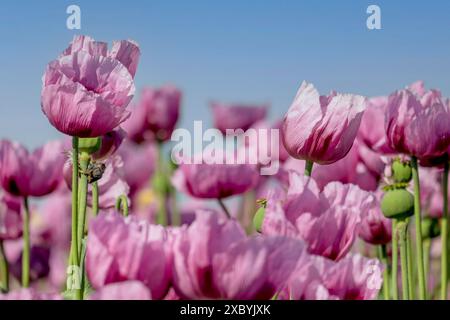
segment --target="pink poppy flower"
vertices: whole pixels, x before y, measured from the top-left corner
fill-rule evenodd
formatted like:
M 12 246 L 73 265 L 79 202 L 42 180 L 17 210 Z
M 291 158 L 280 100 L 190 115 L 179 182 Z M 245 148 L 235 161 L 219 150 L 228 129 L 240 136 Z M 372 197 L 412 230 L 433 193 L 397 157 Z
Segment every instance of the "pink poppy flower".
M 362 118 L 358 136 L 362 142 L 375 152 L 386 154 L 392 154 L 396 152 L 388 146 L 387 138 L 384 126 L 385 120 L 385 115 L 388 103 L 388 97 L 381 96 L 368 99 L 367 107 Z
M 319 272 L 323 275 L 323 281 L 324 285 L 328 290 L 330 294 L 342 300 L 371 300 L 376 298 L 382 285 L 382 274 L 383 268 L 380 262 L 375 259 L 368 259 L 358 254 L 354 255 L 349 255 L 337 263 L 324 259 L 318 267 Z
M 104 135 L 112 131 L 128 118 L 130 113 L 126 108 L 134 94 L 135 88 L 133 79 L 139 57 L 139 48 L 136 43 L 129 41 L 114 42 L 111 52 L 107 52 L 107 43 L 97 42 L 87 36 L 75 36 L 71 44 L 58 59 L 49 63 L 43 77 L 43 86 L 41 94 L 41 102 L 42 110 L 52 125 L 59 131 L 68 135 L 82 137 L 96 137 Z
M 390 147 L 398 152 L 420 158 L 429 158 L 440 157 L 446 152 L 450 142 L 450 111 L 448 103 L 443 100 L 439 91 L 431 90 L 426 92 L 406 89 L 394 93 L 390 95 L 387 108 L 385 124 L 387 138 Z
M 253 238 L 247 238 L 243 229 L 236 221 L 223 219 L 216 215 L 208 212 L 198 212 L 196 220 L 188 227 L 183 229 L 173 242 L 173 281 L 175 290 L 178 296 L 185 299 L 270 299 L 278 290 L 282 288 L 294 269 L 297 261 L 303 250 L 302 243 L 294 239 L 272 237 L 266 238 L 259 237 Z
M 238 129 L 245 131 L 251 127 L 257 122 L 265 119 L 269 105 L 255 105 L 233 104 L 227 104 L 216 102 L 212 102 L 210 105 L 212 110 L 214 127 L 220 130 L 225 135 L 227 129 L 237 130 Z
M 63 297 L 61 295 L 54 293 L 47 293 L 39 292 L 32 288 L 24 288 L 13 291 L 12 291 L 7 294 L 0 294 L 0 300 L 63 300 Z
M 372 203 L 371 207 L 363 218 L 361 224 L 359 236 L 366 242 L 374 245 L 387 244 L 391 242 L 392 234 L 392 223 L 391 219 L 386 218 L 381 211 L 379 202 L 382 196 L 382 191 L 377 191 L 376 196 L 377 200 Z
M 162 299 L 168 291 L 171 277 L 171 258 L 168 247 L 170 242 L 166 231 L 161 226 L 151 225 L 144 221 L 130 217 L 126 219 L 115 213 L 101 214 L 92 220 L 90 224 L 86 256 L 86 267 L 88 278 L 93 287 L 98 289 L 107 284 L 129 280 L 139 280 L 149 288 L 154 299 Z
M 149 290 L 142 282 L 136 281 L 123 281 L 125 282 L 113 283 L 105 286 L 101 288 L 89 296 L 89 300 L 151 300 L 151 294 Z
M 206 153 L 194 156 L 194 159 L 181 160 L 181 163 L 172 177 L 172 183 L 178 190 L 197 198 L 212 199 L 220 199 L 243 193 L 256 186 L 259 178 L 258 166 L 244 163 L 242 164 L 225 164 L 225 153 L 219 155 L 215 157 Z M 219 164 L 215 160 L 219 158 L 223 160 Z
M 38 197 L 46 195 L 54 191 L 62 180 L 62 169 L 65 161 L 63 153 L 62 142 L 58 141 L 50 142 L 39 148 L 30 154 L 24 147 L 17 143 L 6 140 L 0 141 L 0 181 L 3 188 L 10 193 L 17 196 L 34 196 Z
M 0 191 L 0 241 L 5 240 L 10 240 L 20 238 L 22 234 L 21 202 L 20 200 L 13 197 L 5 193 Z
M 334 260 L 339 260 L 348 253 L 359 231 L 361 220 L 366 214 L 374 200 L 371 194 L 362 190 L 355 185 L 344 185 L 338 182 L 329 183 L 321 193 L 314 180 L 292 172 L 290 178 L 290 185 L 285 200 L 279 199 L 268 199 L 269 203 L 266 212 L 262 228 L 263 234 L 297 237 L 305 240 L 310 253 L 324 256 Z
M 181 91 L 175 87 L 170 85 L 167 85 L 157 89 L 147 87 L 142 91 L 139 103 L 146 111 L 146 123 L 145 125 L 146 129 L 153 133 L 157 141 L 164 141 L 169 140 L 178 120 L 179 116 L 182 96 Z
M 328 165 L 315 165 L 312 176 L 317 183 L 320 189 L 323 189 L 329 182 L 338 181 L 346 184 L 350 183 L 355 184 L 364 190 L 373 191 L 377 189 L 379 181 L 384 171 L 385 165 L 380 156 L 370 149 L 357 139 L 356 139 L 349 153 L 342 159 Z M 283 166 L 282 173 L 278 176 L 285 184 L 288 177 L 288 171 L 292 170 L 297 172 L 303 174 L 305 166 L 305 161 L 289 158 Z
M 348 256 L 338 262 L 333 261 L 317 256 L 309 256 L 305 255 L 300 259 L 297 267 L 288 282 L 287 286 L 282 292 L 282 298 L 286 299 L 301 300 L 372 300 L 376 298 L 382 285 L 382 272 L 383 268 L 380 262 L 375 259 L 368 259 L 358 254 Z
M 346 94 L 347 95 L 339 94 L 333 92 L 328 96 L 320 96 L 318 92 L 313 85 L 306 82 L 303 82 L 295 98 L 284 119 L 282 130 L 282 136 L 285 147 L 291 156 L 298 159 L 302 159 L 324 164 L 329 164 L 337 161 L 343 158 L 350 150 L 357 134 L 363 113 L 366 107 L 366 101 L 364 97 Z
M 119 128 L 106 134 L 101 138 L 101 146 L 99 150 L 90 156 L 95 160 L 102 160 L 106 159 L 115 153 L 122 143 L 126 136 L 126 132 L 123 129 Z
M 158 155 L 156 147 L 153 143 L 147 143 L 140 145 L 136 145 L 130 141 L 126 140 L 118 150 L 118 155 L 120 155 L 123 161 L 123 168 L 124 178 L 130 189 L 130 196 L 132 197 L 142 188 L 149 185 L 157 164 Z

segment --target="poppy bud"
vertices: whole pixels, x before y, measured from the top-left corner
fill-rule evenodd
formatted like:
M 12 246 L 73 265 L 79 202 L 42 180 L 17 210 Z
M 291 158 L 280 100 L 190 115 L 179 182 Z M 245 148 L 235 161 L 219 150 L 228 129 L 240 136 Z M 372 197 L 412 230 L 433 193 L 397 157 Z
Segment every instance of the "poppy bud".
M 261 230 L 265 215 L 265 208 L 266 207 L 262 206 L 256 212 L 253 219 L 253 223 L 254 227 L 257 232 L 261 232 Z
M 413 215 L 414 205 L 414 198 L 412 194 L 405 189 L 394 189 L 386 192 L 383 197 L 381 203 L 381 208 L 383 213 L 387 218 L 396 219 L 403 219 Z
M 401 160 L 397 159 L 393 161 L 392 168 L 392 176 L 395 182 L 399 183 L 404 182 L 406 182 L 405 183 L 410 181 L 412 177 L 412 170 L 409 162 L 402 162 Z
M 423 239 L 432 239 L 438 237 L 440 234 L 439 219 L 427 217 L 422 220 L 421 228 L 422 226 L 422 233 Z

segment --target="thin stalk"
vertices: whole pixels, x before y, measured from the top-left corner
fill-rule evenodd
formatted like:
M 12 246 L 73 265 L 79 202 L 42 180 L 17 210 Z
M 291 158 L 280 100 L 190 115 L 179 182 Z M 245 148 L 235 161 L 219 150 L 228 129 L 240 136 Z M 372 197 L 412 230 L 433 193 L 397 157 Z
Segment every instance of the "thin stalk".
M 402 296 L 403 300 L 409 300 L 409 294 L 410 290 L 409 287 L 409 283 L 407 253 L 407 235 L 408 237 L 407 228 L 407 221 L 401 221 L 397 223 L 397 229 L 398 233 L 400 250 L 401 262 L 402 286 Z
M 92 184 L 92 212 L 94 216 L 97 216 L 99 211 L 99 190 L 98 183 L 97 181 Z
M 314 162 L 310 161 L 311 160 L 306 160 L 305 163 L 305 168 L 304 175 L 307 176 L 311 176 L 312 172 L 312 170 Z
M 415 223 L 416 245 L 416 261 L 418 268 L 419 290 L 419 296 L 420 300 L 426 300 L 426 277 L 424 267 L 422 239 L 421 215 L 420 192 L 420 186 L 417 158 L 412 156 L 411 161 L 412 172 L 414 185 L 414 209 Z
M 86 216 L 87 201 L 88 189 L 88 177 L 86 172 L 88 168 L 90 160 L 89 154 L 83 151 L 80 156 L 79 162 L 80 162 L 81 175 L 79 189 L 78 217 L 77 232 L 77 243 L 78 247 L 77 251 L 79 258 L 79 262 L 81 259 L 82 240 L 84 236 Z
M 68 283 L 73 284 L 72 277 L 78 277 L 78 236 L 77 232 L 78 214 L 78 148 L 78 138 L 73 136 L 72 143 L 72 205 L 71 240 L 70 259 L 70 263 L 68 271 Z M 73 288 L 68 287 L 68 289 L 75 289 L 75 299 L 79 300 L 81 299 L 81 295 L 79 287 Z M 79 285 L 75 284 L 77 286 Z
M 30 257 L 30 215 L 28 202 L 28 198 L 24 197 L 23 201 L 24 205 L 23 218 L 23 241 L 22 264 L 22 287 L 27 288 L 29 287 Z
M 443 212 L 441 220 L 441 276 L 441 300 L 447 300 L 448 284 L 448 184 L 449 166 L 449 162 L 445 161 L 442 183 L 443 203 Z
M 6 255 L 4 249 L 3 240 L 0 239 L 0 292 L 8 293 L 9 289 L 9 267 Z
M 431 239 L 427 238 L 426 238 L 424 239 L 423 240 L 424 259 L 424 263 L 425 273 L 428 277 L 429 274 L 430 266 L 431 246 Z
M 218 199 L 217 199 L 220 206 L 228 218 L 231 219 L 231 216 L 229 212 L 222 199 L 220 198 Z
M 155 173 L 154 180 L 156 177 L 154 188 L 155 192 L 157 193 L 159 205 L 157 216 L 157 223 L 167 227 L 168 221 L 167 215 L 166 200 L 167 193 L 166 184 L 166 170 L 164 162 L 163 151 L 162 149 L 164 145 L 160 142 L 158 142 L 158 153 L 157 172 Z
M 392 296 L 394 300 L 398 300 L 398 244 L 397 231 L 396 233 L 397 227 L 397 222 L 395 218 L 392 222 L 392 279 L 391 283 L 392 291 Z
M 126 217 L 127 217 L 129 213 L 128 199 L 127 198 L 125 195 L 122 195 L 117 198 L 115 206 L 116 210 L 121 212 L 125 218 Z
M 409 233 L 409 231 L 407 231 L 407 253 L 408 273 L 409 293 L 409 297 L 411 300 L 415 300 L 414 280 L 413 256 L 412 245 L 411 237 Z
M 385 267 L 383 273 L 383 292 L 384 300 L 389 300 L 390 298 L 390 293 L 389 274 L 389 268 L 390 270 L 387 252 L 387 244 L 383 244 L 379 246 L 379 254 L 381 262 L 383 263 Z

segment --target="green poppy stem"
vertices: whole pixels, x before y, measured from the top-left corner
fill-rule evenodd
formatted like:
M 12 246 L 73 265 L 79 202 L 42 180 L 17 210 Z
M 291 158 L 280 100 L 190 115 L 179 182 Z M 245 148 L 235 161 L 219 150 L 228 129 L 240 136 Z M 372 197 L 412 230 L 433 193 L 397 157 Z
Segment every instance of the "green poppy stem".
M 401 261 L 402 286 L 402 296 L 403 300 L 409 300 L 409 291 L 410 293 L 409 284 L 409 277 L 407 255 L 407 239 L 408 235 L 407 228 L 408 228 L 407 221 L 397 221 L 397 232 L 396 236 L 399 236 L 399 241 Z
M 413 284 L 414 284 L 414 277 L 413 258 L 413 254 L 411 236 L 409 235 L 409 231 L 406 232 L 408 232 L 407 239 L 407 257 L 408 269 L 408 273 L 409 293 L 409 298 L 412 300 L 416 299 L 415 298 L 415 292 Z
M 116 210 L 122 212 L 122 214 L 125 218 L 126 217 L 130 214 L 129 213 L 128 198 L 124 195 L 122 195 L 117 198 L 115 206 Z
M 420 300 L 426 300 L 426 277 L 424 267 L 422 237 L 421 215 L 420 192 L 420 185 L 418 167 L 417 158 L 413 156 L 411 160 L 412 173 L 414 185 L 414 209 L 415 223 L 416 245 L 416 260 L 418 270 L 419 288 L 419 296 Z
M 94 216 L 97 216 L 99 211 L 99 190 L 98 183 L 97 181 L 92 184 L 92 212 Z
M 72 211 L 71 234 L 70 264 L 67 272 L 68 274 L 68 280 L 67 282 L 69 290 L 75 290 L 75 299 L 80 301 L 81 297 L 80 285 L 78 282 L 79 277 L 78 272 L 79 268 L 78 259 L 78 235 L 77 231 L 78 217 L 78 162 L 79 142 L 77 137 L 73 137 L 72 142 Z
M 163 143 L 158 141 L 158 152 L 157 171 L 154 175 L 153 180 L 154 185 L 153 186 L 155 192 L 156 192 L 158 199 L 158 203 L 159 205 L 156 220 L 157 218 L 157 223 L 164 226 L 168 226 L 168 221 L 166 203 L 167 192 L 166 179 L 166 167 L 164 162 L 163 149 Z
M 381 262 L 383 263 L 385 267 L 383 273 L 383 294 L 384 300 L 389 300 L 390 298 L 390 292 L 389 273 L 389 269 L 390 269 L 387 252 L 387 245 L 385 244 L 381 244 L 383 245 L 379 245 L 379 254 Z
M 86 152 L 82 152 L 79 159 L 81 172 L 81 177 L 79 183 L 79 194 L 78 213 L 77 236 L 77 243 L 78 247 L 77 251 L 78 253 L 79 261 L 81 261 L 82 240 L 84 237 L 85 231 L 86 211 L 87 207 L 88 185 L 88 177 L 86 172 L 88 168 L 90 160 L 90 155 Z
M 30 269 L 30 215 L 28 202 L 28 198 L 24 196 L 23 202 L 24 206 L 23 215 L 23 241 L 22 264 L 22 288 L 29 288 L 29 283 L 30 275 L 29 277 Z
M 445 161 L 442 183 L 443 203 L 443 211 L 441 221 L 441 277 L 441 300 L 446 300 L 448 291 L 448 184 L 449 166 L 449 162 Z
M 314 162 L 309 160 L 306 160 L 305 163 L 305 168 L 304 175 L 307 176 L 311 176 L 312 172 L 312 170 Z
M 0 239 L 0 292 L 8 293 L 9 289 L 9 267 L 6 255 L 4 249 L 3 240 Z
M 396 235 L 397 226 L 397 222 L 396 219 L 393 219 L 392 224 L 392 279 L 391 283 L 392 291 L 392 296 L 394 300 L 398 300 L 398 239 Z

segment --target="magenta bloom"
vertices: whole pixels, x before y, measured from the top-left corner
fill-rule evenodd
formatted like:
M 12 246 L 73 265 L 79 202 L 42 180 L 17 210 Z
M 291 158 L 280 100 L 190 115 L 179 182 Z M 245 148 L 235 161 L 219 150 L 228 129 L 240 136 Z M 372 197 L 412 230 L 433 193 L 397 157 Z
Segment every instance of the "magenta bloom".
M 136 281 L 123 281 L 125 282 L 113 283 L 105 286 L 101 288 L 91 295 L 90 294 L 89 300 L 151 300 L 151 294 L 149 290 L 142 282 Z
M 152 88 L 148 87 L 142 90 L 141 96 L 139 101 L 133 109 L 133 114 L 128 121 L 124 122 L 124 128 L 131 140 L 137 143 L 154 140 L 163 141 L 169 140 L 178 120 L 179 116 L 182 96 L 181 91 L 172 85 L 167 85 L 160 88 Z
M 154 133 L 157 140 L 164 141 L 169 140 L 178 120 L 181 102 L 181 91 L 174 87 L 169 85 L 157 89 L 149 88 L 144 89 L 142 92 L 139 103 L 143 105 L 147 112 L 147 125 L 149 130 Z
M 187 228 L 183 229 L 175 239 L 173 250 L 174 263 L 173 268 L 173 279 L 175 291 L 180 298 L 189 299 L 270 299 L 278 290 L 282 288 L 294 269 L 297 261 L 303 251 L 303 247 L 300 241 L 284 238 L 247 238 L 243 229 L 237 222 L 232 220 L 220 219 L 218 215 L 207 212 L 198 212 L 196 220 Z
M 285 289 L 280 292 L 280 299 L 304 300 L 369 300 L 376 299 L 382 284 L 382 272 L 383 268 L 378 260 L 365 258 L 358 254 L 354 255 L 349 255 L 338 262 L 332 261 L 319 256 L 303 255 L 299 261 L 296 269 L 292 274 Z
M 68 135 L 82 137 L 95 137 L 104 135 L 112 131 L 128 118 L 130 114 L 126 109 L 134 94 L 135 89 L 133 80 L 139 57 L 139 48 L 136 43 L 129 41 L 114 42 L 112 49 L 108 52 L 106 43 L 95 41 L 87 36 L 75 36 L 71 44 L 58 59 L 49 63 L 43 77 L 43 86 L 41 94 L 41 105 L 44 113 L 52 125 L 59 131 Z
M 366 242 L 374 245 L 387 244 L 391 242 L 392 234 L 392 223 L 391 219 L 386 218 L 381 211 L 379 202 L 381 198 L 382 194 L 379 190 L 377 193 L 377 201 L 374 201 L 367 213 L 363 218 L 361 224 L 359 236 Z
M 130 217 L 126 219 L 114 213 L 101 214 L 90 223 L 86 257 L 86 265 L 88 278 L 94 288 L 98 289 L 107 284 L 129 280 L 139 280 L 149 288 L 154 299 L 160 299 L 164 297 L 169 289 L 171 270 L 171 259 L 168 247 L 168 235 L 162 226 L 151 225 L 144 221 Z
M 137 145 L 126 140 L 119 149 L 118 153 L 121 157 L 123 161 L 123 168 L 124 178 L 130 189 L 130 195 L 131 197 L 137 193 L 143 187 L 150 184 L 150 180 L 155 170 L 158 156 L 156 146 L 152 143 L 148 143 Z
M 443 101 L 440 92 L 433 90 L 428 91 L 418 90 L 413 86 L 412 88 L 398 91 L 390 95 L 386 114 L 385 127 L 387 137 L 390 147 L 401 153 L 422 158 L 427 158 L 440 157 L 446 152 L 450 142 L 450 112 L 448 103 Z
M 122 143 L 126 136 L 126 132 L 123 129 L 119 128 L 106 134 L 102 138 L 101 147 L 102 148 L 90 156 L 95 160 L 101 160 L 106 159 L 115 153 Z
M 180 191 L 197 198 L 212 199 L 220 199 L 235 195 L 244 193 L 256 185 L 259 178 L 259 172 L 256 165 L 246 164 L 216 164 L 211 161 L 210 164 L 205 161 L 203 163 L 195 164 L 199 155 L 194 157 L 194 161 L 185 162 L 181 163 L 179 167 L 175 172 L 172 178 L 173 185 Z M 209 159 L 209 155 L 203 155 Z
M 344 185 L 338 182 L 329 183 L 321 193 L 314 180 L 292 172 L 290 179 L 290 186 L 285 200 L 270 198 L 262 229 L 264 234 L 296 237 L 305 240 L 310 253 L 324 256 L 333 260 L 339 260 L 349 252 L 359 231 L 361 220 L 366 214 L 374 200 L 371 194 L 354 185 Z
M 0 300 L 63 300 L 63 297 L 61 295 L 54 293 L 45 293 L 39 292 L 32 288 L 23 288 L 15 291 L 10 292 L 7 294 L 1 294 L 0 292 Z
M 358 185 L 361 189 L 369 191 L 374 191 L 378 188 L 378 183 L 384 171 L 385 165 L 380 156 L 369 148 L 357 138 L 348 154 L 342 159 L 328 165 L 315 165 L 312 176 L 322 190 L 329 182 L 338 181 L 348 185 L 350 183 Z M 303 174 L 305 166 L 304 161 L 291 158 L 286 161 L 283 167 L 284 171 L 291 170 Z M 288 174 L 283 171 L 279 176 L 283 182 L 286 182 Z
M 380 262 L 375 259 L 368 259 L 358 254 L 354 255 L 349 255 L 337 263 L 324 259 L 322 264 L 318 266 L 318 270 L 323 276 L 323 281 L 324 285 L 332 296 L 342 300 L 371 300 L 376 298 L 382 285 L 382 274 L 383 268 Z
M 226 104 L 216 102 L 212 102 L 211 105 L 214 127 L 220 130 L 225 135 L 227 129 L 241 129 L 245 131 L 251 127 L 257 122 L 265 119 L 267 113 L 268 105 L 258 105 Z
M 368 99 L 367 108 L 364 113 L 358 134 L 361 141 L 374 151 L 384 154 L 391 154 L 396 152 L 389 147 L 384 127 L 386 110 L 388 103 L 388 97 L 376 97 Z
M 0 143 L 0 182 L 2 187 L 11 194 L 18 196 L 34 196 L 38 197 L 46 195 L 54 191 L 62 180 L 62 170 L 64 163 L 64 159 L 62 143 L 59 141 L 50 142 L 43 146 L 37 149 L 31 154 L 22 146 L 18 143 L 2 140 Z
M 308 160 L 322 164 L 329 164 L 341 159 L 348 153 L 351 148 L 359 127 L 363 113 L 366 107 L 366 101 L 364 97 L 346 94 L 338 94 L 333 92 L 328 96 L 320 96 L 318 92 L 313 85 L 306 82 L 303 82 L 295 98 L 284 119 L 284 123 L 282 129 L 282 134 L 284 145 L 291 156 L 298 159 Z
M 5 240 L 17 239 L 17 238 L 21 237 L 22 233 L 21 202 L 21 201 L 7 194 L 0 191 L 0 241 Z

